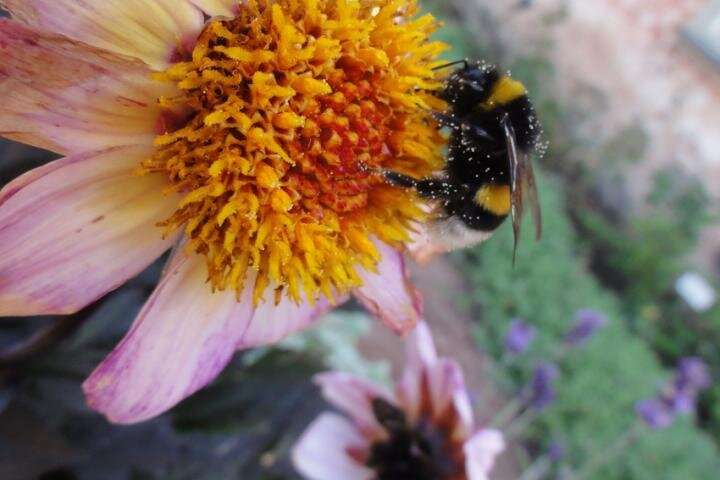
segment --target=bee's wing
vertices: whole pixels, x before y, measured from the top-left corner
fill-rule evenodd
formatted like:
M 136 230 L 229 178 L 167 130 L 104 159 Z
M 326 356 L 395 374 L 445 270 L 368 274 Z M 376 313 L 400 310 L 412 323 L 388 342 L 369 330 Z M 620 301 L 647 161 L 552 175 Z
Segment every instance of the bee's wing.
M 515 132 L 508 118 L 504 118 L 502 122 L 507 144 L 511 193 L 511 211 L 514 239 L 513 261 L 515 261 L 520 235 L 522 218 L 526 200 L 530 205 L 536 232 L 536 239 L 540 239 L 542 227 L 541 211 L 534 172 L 530 156 L 518 151 Z
M 524 163 L 525 167 L 524 174 L 522 178 L 526 191 L 527 201 L 531 209 L 531 213 L 535 228 L 535 237 L 536 241 L 540 240 L 542 233 L 542 216 L 539 198 L 532 160 L 529 155 L 526 155 Z

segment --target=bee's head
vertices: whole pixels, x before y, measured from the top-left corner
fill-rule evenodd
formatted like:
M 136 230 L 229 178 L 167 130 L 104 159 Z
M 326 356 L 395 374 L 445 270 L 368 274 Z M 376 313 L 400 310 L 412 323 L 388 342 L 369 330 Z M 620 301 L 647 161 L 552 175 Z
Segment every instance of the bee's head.
M 456 70 L 447 78 L 445 88 L 440 94 L 441 98 L 453 106 L 454 109 L 471 109 L 476 105 L 485 102 L 491 93 L 492 87 L 500 77 L 495 67 L 484 63 L 472 62 L 468 62 L 465 66 Z

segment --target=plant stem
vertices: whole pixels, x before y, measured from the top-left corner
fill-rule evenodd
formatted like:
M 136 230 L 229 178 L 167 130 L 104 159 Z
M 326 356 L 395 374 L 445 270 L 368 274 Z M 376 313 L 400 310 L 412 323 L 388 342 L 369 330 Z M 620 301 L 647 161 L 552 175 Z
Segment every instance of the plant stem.
M 538 416 L 538 411 L 532 408 L 528 408 L 519 416 L 518 416 L 504 429 L 505 435 L 508 439 L 514 439 L 526 429 L 528 425 L 534 421 Z
M 567 478 L 567 480 L 583 480 L 588 478 L 594 474 L 603 467 L 609 463 L 625 450 L 629 446 L 637 440 L 639 435 L 642 430 L 642 424 L 638 420 L 614 441 L 610 447 L 597 454 L 582 466 L 582 468 Z
M 496 415 L 493 418 L 489 423 L 493 428 L 502 429 L 514 420 L 522 410 L 525 404 L 517 398 L 514 398 Z
M 550 459 L 547 455 L 544 455 L 531 464 L 522 474 L 519 480 L 538 480 L 546 476 L 550 470 L 552 463 Z

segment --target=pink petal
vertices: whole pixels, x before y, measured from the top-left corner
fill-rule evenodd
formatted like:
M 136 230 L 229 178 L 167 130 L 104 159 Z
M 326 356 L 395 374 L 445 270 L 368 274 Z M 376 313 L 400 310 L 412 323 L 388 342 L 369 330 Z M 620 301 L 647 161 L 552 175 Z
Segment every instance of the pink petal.
M 429 365 L 434 365 L 437 361 L 437 353 L 431 333 L 426 323 L 422 320 L 408 337 L 405 347 L 405 368 L 398 386 L 398 396 L 402 401 L 411 419 L 418 420 L 426 393 L 426 370 Z
M 111 52 L 138 58 L 155 69 L 164 69 L 179 47 L 185 51 L 193 45 L 204 24 L 203 14 L 187 0 L 0 0 L 0 6 L 4 6 L 14 18 L 40 30 L 57 33 Z
M 3 93 L 0 109 L 0 135 L 15 140 L 64 154 L 74 153 L 122 145 L 139 144 L 151 145 L 161 111 L 157 104 L 158 97 L 172 94 L 173 87 L 150 80 L 150 71 L 143 63 L 72 41 L 64 37 L 36 31 L 15 21 L 0 20 L 0 89 Z
M 325 413 L 316 419 L 308 428 L 294 448 L 292 454 L 293 464 L 303 477 L 312 480 L 369 480 L 373 478 L 373 472 L 355 459 L 349 452 L 360 450 L 365 450 L 369 447 L 361 434 L 346 420 L 337 414 Z
M 453 433 L 457 441 L 466 438 L 472 430 L 474 422 L 472 410 L 461 367 L 453 360 L 445 358 L 438 358 L 433 339 L 429 328 L 425 322 L 420 322 L 408 339 L 406 346 L 406 365 L 398 389 L 398 394 L 410 418 L 417 421 L 421 415 L 432 415 L 435 421 L 439 423 L 448 424 L 448 419 L 455 425 Z
M 382 256 L 377 273 L 361 270 L 360 275 L 364 283 L 362 287 L 357 288 L 354 293 L 358 300 L 372 313 L 398 334 L 404 335 L 412 330 L 420 318 L 422 311 L 422 298 L 410 281 L 408 275 L 403 254 L 384 243 L 376 242 L 376 247 Z
M 437 361 L 437 353 L 432 334 L 429 327 L 425 321 L 421 321 L 408 337 L 405 347 L 406 368 L 417 371 Z
M 193 3 L 210 17 L 219 16 L 227 16 L 229 17 L 234 16 L 237 12 L 240 0 L 191 0 Z
M 476 433 L 464 446 L 464 450 L 466 457 L 466 472 L 469 480 L 489 480 L 489 474 L 493 467 L 497 456 L 501 454 L 505 448 L 505 442 L 503 438 L 502 433 L 496 430 L 487 429 Z
M 253 311 L 252 288 L 246 288 L 238 302 L 234 291 L 212 293 L 206 282 L 207 271 L 204 259 L 196 254 L 189 256 L 182 252 L 175 255 L 162 280 L 139 314 L 128 334 L 109 356 L 101 363 L 83 385 L 88 404 L 93 408 L 105 414 L 109 420 L 118 423 L 135 423 L 151 418 L 164 412 L 214 379 L 231 359 L 248 326 Z
M 451 421 L 454 425 L 453 437 L 457 440 L 463 440 L 469 436 L 473 428 L 474 423 L 473 414 L 461 367 L 454 360 L 442 358 L 433 365 L 428 366 L 426 373 L 428 381 L 429 400 L 435 420 L 439 423 L 449 424 Z
M 89 404 L 116 423 L 134 423 L 153 417 L 170 408 L 214 379 L 230 360 L 235 350 L 273 343 L 307 326 L 331 307 L 328 301 L 320 300 L 313 306 L 306 304 L 297 305 L 284 297 L 278 305 L 270 300 L 255 307 L 253 303 L 254 278 L 249 276 L 244 290 L 239 299 L 233 291 L 212 293 L 206 281 L 207 270 L 203 258 L 196 255 L 188 256 L 183 250 L 176 250 L 167 267 L 162 281 L 144 307 L 127 336 L 83 384 Z
M 149 151 L 135 147 L 120 147 L 93 153 L 81 154 L 61 159 L 34 170 L 10 183 L 0 193 L 0 316 L 72 313 L 82 308 L 141 272 L 170 246 L 174 239 L 162 239 L 162 230 L 155 224 L 170 215 L 178 200 L 163 195 L 164 180 L 158 176 L 137 177 L 132 171 Z
M 376 399 L 383 399 L 392 403 L 396 403 L 391 394 L 381 387 L 365 380 L 343 372 L 329 372 L 314 376 L 314 380 L 321 388 L 323 396 L 328 402 L 351 417 L 361 432 L 369 438 L 376 438 L 384 435 L 384 430 L 375 417 L 371 403 Z
M 272 299 L 267 299 L 257 307 L 247 329 L 238 346 L 239 349 L 268 345 L 276 343 L 293 333 L 300 331 L 310 326 L 323 315 L 332 309 L 333 305 L 324 297 L 319 299 L 314 306 L 308 302 L 297 304 L 287 296 L 283 296 L 277 305 Z

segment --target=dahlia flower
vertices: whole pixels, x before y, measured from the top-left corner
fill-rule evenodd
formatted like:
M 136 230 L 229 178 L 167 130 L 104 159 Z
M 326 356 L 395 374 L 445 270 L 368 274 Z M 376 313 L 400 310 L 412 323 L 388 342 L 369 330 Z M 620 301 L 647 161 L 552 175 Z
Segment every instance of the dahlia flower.
M 441 168 L 443 139 L 429 112 L 442 106 L 432 93 L 442 85 L 433 70 L 445 45 L 428 40 L 438 25 L 431 15 L 419 16 L 415 0 L 0 0 L 12 18 L 0 21 L 0 135 L 59 153 L 64 157 L 19 177 L 0 192 L 0 316 L 67 314 L 78 311 L 143 270 L 167 250 L 174 249 L 161 280 L 124 339 L 83 384 L 88 403 L 116 423 L 131 423 L 154 417 L 210 382 L 238 349 L 268 344 L 304 327 L 352 294 L 392 329 L 402 334 L 411 330 L 419 319 L 420 300 L 406 276 L 403 255 L 415 224 L 424 220 L 425 210 L 413 193 L 388 185 L 378 173 L 386 167 L 421 177 Z
M 504 439 L 499 431 L 487 429 L 475 430 L 472 410 L 460 367 L 454 360 L 438 357 L 429 329 L 421 322 L 406 342 L 406 366 L 393 394 L 383 387 L 342 372 L 333 372 L 317 375 L 316 380 L 326 400 L 349 418 L 333 413 L 324 413 L 310 425 L 293 450 L 293 463 L 303 477 L 313 480 L 486 480 L 497 456 L 504 448 Z

